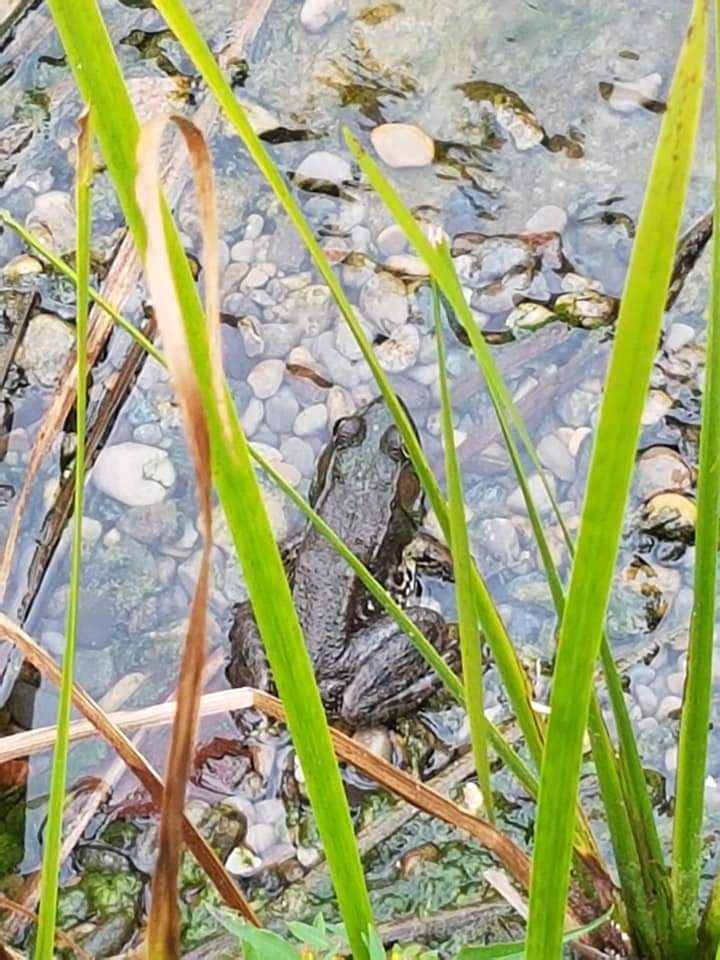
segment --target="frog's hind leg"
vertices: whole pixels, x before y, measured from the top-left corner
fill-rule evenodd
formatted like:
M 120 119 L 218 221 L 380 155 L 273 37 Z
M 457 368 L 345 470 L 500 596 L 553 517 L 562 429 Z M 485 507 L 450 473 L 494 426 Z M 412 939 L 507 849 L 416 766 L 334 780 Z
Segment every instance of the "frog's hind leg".
M 408 638 L 389 617 L 382 617 L 355 633 L 345 655 L 348 661 L 355 660 L 358 664 L 344 691 L 340 713 L 342 719 L 352 727 L 365 726 L 387 722 L 414 709 L 440 688 L 441 680 L 416 650 Z M 446 624 L 440 614 L 429 608 L 418 607 L 408 611 L 414 622 L 453 669 L 459 666 L 459 651 L 456 626 Z

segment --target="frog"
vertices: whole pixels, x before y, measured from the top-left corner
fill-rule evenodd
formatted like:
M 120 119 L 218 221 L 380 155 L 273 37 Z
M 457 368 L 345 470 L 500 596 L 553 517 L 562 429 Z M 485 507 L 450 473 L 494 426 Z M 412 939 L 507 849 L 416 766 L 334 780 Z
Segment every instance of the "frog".
M 441 681 L 390 616 L 382 610 L 349 565 L 337 553 L 310 521 L 281 551 L 295 606 L 329 721 L 353 729 L 386 723 L 419 707 L 439 686 Z M 391 414 L 382 396 L 335 422 L 331 438 L 318 459 L 308 498 L 310 504 L 394 597 L 453 669 L 459 661 L 457 624 L 447 623 L 439 611 L 423 604 L 417 556 L 428 551 L 412 549 L 417 539 L 428 536 L 422 529 L 425 509 L 420 483 Z M 249 601 L 236 606 L 230 634 L 230 659 L 225 673 L 234 687 L 249 686 L 272 692 L 274 688 L 269 666 Z M 445 577 L 452 578 L 447 563 Z

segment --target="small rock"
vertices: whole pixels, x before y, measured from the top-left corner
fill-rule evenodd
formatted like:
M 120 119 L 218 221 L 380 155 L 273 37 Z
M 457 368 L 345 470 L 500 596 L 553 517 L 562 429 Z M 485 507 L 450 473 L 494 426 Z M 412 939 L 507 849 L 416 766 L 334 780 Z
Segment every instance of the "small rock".
M 52 387 L 56 385 L 64 369 L 67 360 L 73 348 L 75 340 L 72 328 L 53 314 L 41 313 L 31 319 L 17 354 L 17 364 L 23 368 L 31 383 L 35 383 L 45 387 Z
M 505 323 L 509 330 L 532 331 L 538 329 L 557 319 L 557 315 L 553 311 L 541 304 L 530 302 L 523 302 L 513 309 L 506 319 Z
M 643 528 L 665 539 L 687 542 L 693 539 L 696 520 L 697 509 L 694 501 L 683 494 L 671 492 L 662 492 L 654 495 L 644 506 L 641 519 Z
M 265 286 L 269 278 L 266 272 L 259 267 L 253 267 L 244 278 L 243 282 L 243 286 L 250 289 L 257 289 Z
M 353 333 L 347 323 L 343 322 L 339 323 L 335 339 L 335 343 L 339 352 L 347 359 L 351 361 L 359 361 L 362 357 L 362 352 Z
M 328 151 L 316 151 L 306 156 L 301 162 L 295 172 L 295 182 L 299 185 L 310 184 L 314 181 L 320 181 L 332 183 L 338 185 L 352 181 L 352 170 L 348 161 L 344 158 Z
M 143 543 L 163 545 L 175 541 L 180 533 L 177 505 L 173 499 L 143 506 L 132 507 L 123 514 L 118 521 L 117 528 L 129 536 Z
M 295 434 L 302 437 L 317 433 L 325 428 L 327 421 L 327 409 L 324 404 L 318 403 L 307 407 L 298 414 L 293 425 L 293 430 Z
M 420 337 L 417 327 L 412 324 L 405 324 L 399 328 L 387 339 L 377 347 L 375 352 L 380 365 L 385 371 L 395 373 L 406 370 L 416 362 L 420 347 Z
M 238 318 L 237 330 L 242 340 L 246 357 L 252 358 L 265 352 L 266 345 L 264 333 L 255 317 L 248 315 Z M 223 344 L 223 350 L 228 376 L 235 379 L 242 379 L 245 368 L 235 344 L 236 338 L 231 328 L 224 324 L 221 329 Z
M 647 426 L 652 425 L 660 421 L 662 418 L 673 405 L 673 400 L 667 393 L 661 390 L 654 389 L 649 392 L 643 411 L 642 418 L 642 425 Z
M 277 392 L 283 379 L 286 365 L 279 359 L 266 359 L 257 364 L 249 374 L 247 380 L 256 398 L 263 400 L 270 398 Z
M 545 513 L 550 511 L 552 507 L 551 503 L 539 474 L 535 473 L 530 476 L 527 481 L 529 490 L 537 509 L 541 513 Z M 525 512 L 525 503 L 522 492 L 518 487 L 508 498 L 507 503 L 508 507 L 514 511 Z M 555 485 L 553 476 L 546 477 L 551 492 L 555 495 Z
M 321 31 L 341 15 L 345 7 L 345 0 L 305 0 L 300 13 L 300 21 L 303 27 L 310 33 L 316 33 Z
M 22 254 L 13 258 L 4 265 L 1 272 L 6 277 L 12 280 L 20 279 L 26 276 L 34 275 L 42 273 L 43 269 L 42 263 L 33 256 L 26 254 Z
M 274 844 L 276 839 L 274 827 L 270 823 L 260 822 L 248 827 L 246 838 L 247 845 L 256 853 L 260 856 Z
M 567 322 L 585 329 L 593 329 L 597 327 L 610 324 L 617 314 L 617 301 L 594 290 L 584 290 L 580 292 L 562 294 L 555 299 L 553 306 L 554 311 L 558 314 Z
M 27 228 L 61 257 L 74 251 L 76 239 L 74 206 L 70 195 L 61 191 L 50 191 L 37 197 L 33 208 L 26 221 Z
M 542 438 L 538 445 L 537 450 L 540 462 L 559 479 L 568 482 L 574 480 L 576 472 L 576 464 L 568 449 L 559 437 L 553 434 L 549 434 Z
M 672 324 L 665 338 L 664 345 L 665 351 L 669 354 L 677 352 L 695 339 L 695 330 L 687 324 L 677 322 Z
M 385 332 L 391 333 L 393 329 L 406 323 L 409 311 L 409 306 L 405 285 L 400 279 L 385 271 L 372 274 L 362 288 L 359 300 L 360 309 L 369 321 Z
M 620 113 L 631 113 L 645 106 L 650 102 L 657 99 L 663 79 L 659 73 L 653 73 L 634 81 L 601 84 L 601 93 L 613 110 Z
M 287 464 L 293 464 L 306 478 L 313 475 L 315 464 L 315 454 L 311 445 L 299 437 L 291 436 L 284 439 L 280 447 L 280 451 Z
M 568 217 L 565 211 L 560 207 L 553 205 L 545 205 L 537 210 L 528 220 L 525 227 L 526 231 L 533 233 L 555 232 L 561 234 L 566 229 Z
M 82 539 L 88 543 L 93 543 L 101 538 L 103 530 L 102 523 L 97 519 L 87 516 L 83 516 L 82 521 Z
M 230 251 L 232 260 L 241 263 L 248 264 L 253 260 L 254 254 L 254 243 L 250 240 L 245 239 L 234 244 Z M 244 276 L 247 270 L 242 275 Z
M 226 870 L 235 876 L 247 877 L 253 875 L 262 865 L 262 859 L 245 847 L 236 847 L 230 853 L 225 863 Z
M 133 430 L 133 439 L 140 443 L 156 446 L 163 440 L 163 434 L 160 425 L 156 423 L 142 423 Z
M 408 277 L 429 277 L 430 272 L 424 261 L 420 257 L 405 253 L 388 256 L 385 265 L 388 269 Z
M 250 400 L 241 419 L 243 429 L 247 437 L 252 437 L 259 427 L 263 419 L 264 409 L 262 402 L 254 396 Z
M 657 711 L 657 720 L 662 721 L 680 712 L 682 708 L 682 700 L 680 696 L 672 695 L 667 695 L 661 701 Z
M 327 405 L 328 421 L 332 424 L 336 423 L 340 418 L 350 416 L 355 412 L 357 405 L 348 391 L 339 386 L 332 386 L 328 392 L 327 399 Z
M 389 256 L 401 254 L 406 250 L 407 244 L 405 233 L 399 225 L 395 224 L 391 225 L 383 229 L 378 236 L 376 242 L 379 252 L 385 256 Z
M 370 728 L 361 728 L 355 732 L 352 738 L 370 752 L 388 762 L 392 760 L 392 744 L 387 729 L 380 727 L 374 727 Z
M 678 751 L 677 744 L 668 748 L 665 753 L 665 767 L 669 773 L 675 773 L 677 766 L 677 757 Z
M 637 685 L 634 692 L 643 714 L 647 717 L 654 715 L 658 704 L 658 700 L 656 695 L 650 687 L 643 685 Z
M 254 241 L 261 236 L 264 226 L 264 222 L 263 217 L 256 213 L 251 213 L 247 219 L 244 234 L 244 240 Z
M 669 692 L 674 695 L 680 697 L 682 696 L 684 691 L 685 677 L 684 671 L 679 671 L 667 675 L 666 682 Z
M 487 518 L 481 522 L 479 533 L 481 543 L 493 558 L 508 563 L 518 558 L 520 553 L 519 539 L 515 525 L 508 518 Z
M 175 479 L 175 470 L 167 452 L 159 448 L 129 441 L 105 447 L 100 453 L 92 471 L 92 478 L 95 485 L 101 492 L 131 507 L 148 506 L 163 501 Z
M 313 847 L 298 846 L 296 850 L 296 855 L 298 860 L 304 869 L 308 870 L 320 863 L 322 859 L 322 855 L 319 848 Z
M 374 128 L 370 135 L 371 143 L 380 157 L 387 165 L 395 168 L 412 167 L 423 167 L 433 162 L 435 150 L 434 140 L 421 129 L 415 125 L 403 123 L 387 123 Z
M 644 500 L 658 492 L 673 490 L 687 492 L 692 488 L 692 475 L 691 470 L 679 454 L 673 448 L 658 445 L 645 450 L 639 457 L 637 467 L 637 479 L 639 496 Z
M 270 429 L 277 433 L 285 433 L 289 432 L 299 411 L 299 405 L 295 396 L 289 388 L 285 387 L 265 402 L 265 420 Z

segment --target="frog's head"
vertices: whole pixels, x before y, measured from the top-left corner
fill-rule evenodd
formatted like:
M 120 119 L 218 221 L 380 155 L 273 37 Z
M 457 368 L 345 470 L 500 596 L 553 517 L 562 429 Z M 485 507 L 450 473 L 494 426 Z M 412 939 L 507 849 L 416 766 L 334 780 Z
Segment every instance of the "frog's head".
M 399 431 L 383 398 L 378 397 L 351 415 L 340 419 L 334 424 L 332 437 L 319 458 L 309 497 L 314 507 L 332 488 L 360 494 L 365 493 L 390 499 L 411 512 L 420 501 L 420 485 Z M 417 429 L 403 404 L 405 410 L 416 433 Z

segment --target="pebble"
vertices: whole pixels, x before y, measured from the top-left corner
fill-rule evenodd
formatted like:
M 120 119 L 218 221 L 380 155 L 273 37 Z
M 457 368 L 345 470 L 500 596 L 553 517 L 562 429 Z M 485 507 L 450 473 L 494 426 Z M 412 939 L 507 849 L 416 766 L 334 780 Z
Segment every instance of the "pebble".
M 344 158 L 328 151 L 317 151 L 307 155 L 300 163 L 295 173 L 295 182 L 299 184 L 315 181 L 324 181 L 338 185 L 352 181 L 352 170 L 348 161 Z
M 257 398 L 263 400 L 270 398 L 277 392 L 283 379 L 286 365 L 279 359 L 266 359 L 257 364 L 249 374 L 247 380 L 248 384 Z
M 266 323 L 261 327 L 264 340 L 264 355 L 268 358 L 286 358 L 299 342 L 302 336 L 302 329 L 296 325 L 288 323 Z
M 661 534 L 667 539 L 675 539 L 686 540 L 692 538 L 695 526 L 697 509 L 695 502 L 688 497 L 678 493 L 670 492 L 662 492 L 654 495 L 645 505 L 643 512 L 643 526 L 647 529 Z
M 312 476 L 315 466 L 315 453 L 312 446 L 306 441 L 299 437 L 291 436 L 286 438 L 281 442 L 280 451 L 286 463 L 294 465 L 306 477 Z
M 293 430 L 296 435 L 301 436 L 308 436 L 319 432 L 326 426 L 328 413 L 325 404 L 318 403 L 307 407 L 298 414 L 293 425 Z
M 677 352 L 695 339 L 695 330 L 687 324 L 677 322 L 672 324 L 665 338 L 664 344 L 665 351 L 669 354 Z
M 353 736 L 353 739 L 371 753 L 378 756 L 389 763 L 392 758 L 392 744 L 387 729 L 380 727 L 372 727 L 358 729 Z
M 525 226 L 526 231 L 533 233 L 541 233 L 548 232 L 563 233 L 567 225 L 568 219 L 566 212 L 561 207 L 553 205 L 545 205 L 538 209 L 528 220 Z
M 650 391 L 644 406 L 641 422 L 643 426 L 649 426 L 659 422 L 668 410 L 672 407 L 673 403 L 672 398 L 664 391 L 655 389 Z
M 252 437 L 259 427 L 262 422 L 264 414 L 264 408 L 262 402 L 254 396 L 250 400 L 241 418 L 242 426 L 246 436 Z
M 345 0 L 305 0 L 300 13 L 300 21 L 305 30 L 311 33 L 316 33 L 321 31 L 341 15 L 345 7 Z
M 264 270 L 259 267 L 253 267 L 246 275 L 243 282 L 243 286 L 250 289 L 257 289 L 265 286 L 269 279 L 268 275 Z
M 420 347 L 420 336 L 417 327 L 412 324 L 404 324 L 376 348 L 376 354 L 379 364 L 387 372 L 396 373 L 409 369 L 416 362 Z
M 682 700 L 680 696 L 672 695 L 667 695 L 661 700 L 657 713 L 657 720 L 662 721 L 674 714 L 678 713 L 682 707 Z
M 520 553 L 520 545 L 516 527 L 509 518 L 486 518 L 481 522 L 479 533 L 481 543 L 493 558 L 506 562 L 512 561 L 518 558 Z
M 553 311 L 541 304 L 526 302 L 520 304 L 512 310 L 505 320 L 505 324 L 509 330 L 531 331 L 539 329 L 554 320 L 556 316 Z
M 61 191 L 50 191 L 37 197 L 26 222 L 27 227 L 31 231 L 57 254 L 63 256 L 74 251 L 76 239 L 74 206 L 70 195 Z
M 142 506 L 131 507 L 120 518 L 117 525 L 122 532 L 142 543 L 160 545 L 167 544 L 176 540 L 180 532 L 177 506 L 174 500 L 169 500 Z
M 665 755 L 665 767 L 669 773 L 674 773 L 677 768 L 677 760 L 678 750 L 677 745 L 673 745 L 666 750 Z
M 41 313 L 31 319 L 17 354 L 17 362 L 24 370 L 30 382 L 46 387 L 52 387 L 56 385 L 65 367 L 66 362 L 74 346 L 75 338 L 72 328 L 53 314 Z
M 574 480 L 576 472 L 576 464 L 567 447 L 557 435 L 549 434 L 540 440 L 537 449 L 540 462 L 559 479 L 568 482 Z
M 652 73 L 637 80 L 610 84 L 610 91 L 607 100 L 610 107 L 615 111 L 621 113 L 631 113 L 643 107 L 649 102 L 657 99 L 663 79 L 659 73 Z
M 88 543 L 93 543 L 101 538 L 103 530 L 102 523 L 97 519 L 87 516 L 83 516 L 82 521 L 82 539 Z
M 655 714 L 658 704 L 658 699 L 655 693 L 650 687 L 643 685 L 636 685 L 634 693 L 643 714 L 647 717 Z
M 133 431 L 133 438 L 136 442 L 155 446 L 160 444 L 163 439 L 163 433 L 161 427 L 156 423 L 144 423 L 136 427 Z
M 158 503 L 165 499 L 169 488 L 173 486 L 175 479 L 175 470 L 167 451 L 153 446 L 128 441 L 103 448 L 92 470 L 92 481 L 102 493 L 131 507 L 144 506 Z
M 670 693 L 676 696 L 681 697 L 684 691 L 685 677 L 684 671 L 679 671 L 667 675 L 666 680 L 667 687 Z
M 236 344 L 236 336 L 238 332 L 242 340 L 246 358 L 253 358 L 265 352 L 266 345 L 264 336 L 256 319 L 251 315 L 245 315 L 238 319 L 236 331 L 232 330 L 227 324 L 223 324 L 221 328 L 223 351 L 228 376 L 235 379 L 242 379 L 244 375 L 245 365 Z
M 262 216 L 256 213 L 251 213 L 247 219 L 243 237 L 246 240 L 253 241 L 259 238 L 262 233 L 264 226 L 264 221 Z
M 409 305 L 405 285 L 400 279 L 385 271 L 381 271 L 370 276 L 361 289 L 359 301 L 360 309 L 367 319 L 383 331 L 390 333 L 394 329 L 406 323 L 409 312 Z
M 3 267 L 1 273 L 6 277 L 12 280 L 19 279 L 23 277 L 42 273 L 43 269 L 42 263 L 35 258 L 27 254 L 20 254 L 7 262 Z
M 248 264 L 251 262 L 254 256 L 254 243 L 250 240 L 245 239 L 237 242 L 232 246 L 230 253 L 233 261 Z M 228 269 L 228 272 L 231 268 L 232 264 Z
M 247 877 L 255 873 L 262 865 L 262 859 L 244 847 L 236 847 L 230 853 L 225 863 L 225 866 L 229 873 L 235 876 Z
M 638 459 L 637 474 L 638 494 L 643 500 L 660 491 L 677 490 L 685 492 L 692 488 L 692 474 L 689 467 L 676 451 L 671 448 L 659 445 L 645 450 Z
M 407 244 L 407 240 L 404 232 L 400 226 L 396 224 L 393 224 L 383 229 L 378 236 L 376 242 L 379 252 L 385 256 L 389 256 L 401 254 L 406 250 Z
M 276 394 L 265 402 L 265 420 L 270 429 L 277 433 L 285 433 L 289 432 L 299 411 L 299 404 L 294 394 L 287 386 L 279 390 Z
M 420 257 L 410 254 L 405 253 L 388 256 L 385 266 L 389 269 L 409 277 L 428 277 L 430 272 L 424 261 Z
M 389 166 L 394 168 L 423 167 L 433 162 L 435 150 L 434 140 L 424 131 L 415 125 L 404 123 L 387 123 L 374 128 L 370 135 L 371 143 L 382 160 Z
M 353 361 L 359 361 L 362 357 L 362 352 L 353 333 L 347 323 L 343 321 L 339 324 L 335 338 L 335 344 L 339 352 L 347 359 Z
M 343 417 L 351 416 L 355 411 L 357 406 L 350 393 L 342 387 L 338 386 L 332 386 L 328 392 L 327 399 L 327 409 L 328 421 L 333 424 Z
M 537 509 L 541 513 L 545 513 L 550 511 L 552 507 L 551 503 L 539 474 L 535 473 L 528 478 L 527 484 Z M 508 507 L 513 510 L 524 513 L 526 509 L 522 492 L 519 487 L 508 497 L 507 502 Z M 546 478 L 551 491 L 555 494 L 555 483 L 552 475 Z

